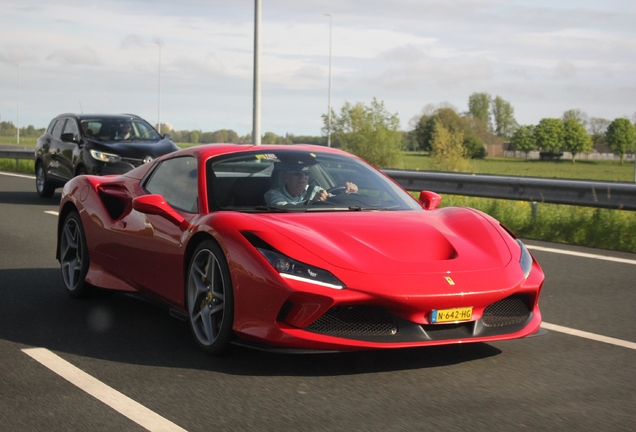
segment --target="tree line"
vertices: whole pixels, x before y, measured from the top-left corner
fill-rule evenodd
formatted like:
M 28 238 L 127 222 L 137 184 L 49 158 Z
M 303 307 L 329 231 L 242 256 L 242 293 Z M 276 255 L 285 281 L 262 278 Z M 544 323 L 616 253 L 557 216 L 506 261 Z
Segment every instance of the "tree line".
M 618 118 L 612 121 L 598 117 L 589 118 L 583 111 L 576 109 L 566 110 L 560 118 L 544 118 L 536 125 L 519 125 L 514 116 L 514 109 L 510 103 L 499 96 L 475 92 L 468 97 L 468 111 L 461 112 L 449 103 L 429 104 L 410 123 L 411 129 L 406 132 L 400 132 L 398 115 L 390 113 L 386 110 L 383 103 L 374 99 L 369 106 L 362 103 L 352 104 L 346 101 L 339 114 L 332 111 L 332 141 L 335 146 L 360 156 L 378 166 L 387 167 L 399 167 L 401 154 L 405 149 L 429 152 L 441 170 L 461 171 L 467 168 L 468 160 L 472 158 L 482 158 L 486 156 L 485 146 L 489 144 L 502 144 L 509 140 L 515 149 L 527 152 L 538 150 L 548 158 L 560 157 L 566 151 L 571 153 L 573 163 L 577 154 L 593 151 L 593 145 L 605 144 L 624 161 L 625 154 L 634 151 L 636 144 L 636 127 L 629 118 Z M 327 115 L 323 115 L 323 133 L 328 133 Z
M 591 152 L 593 145 L 606 144 L 615 154 L 619 155 L 622 164 L 624 160 L 625 154 L 634 150 L 636 139 L 636 127 L 628 118 L 618 118 L 612 121 L 598 117 L 588 118 L 586 114 L 579 110 L 568 110 L 559 118 L 544 118 L 536 125 L 519 126 L 512 135 L 511 141 L 515 149 L 526 152 L 538 150 L 547 156 L 560 156 L 564 150 L 571 153 L 573 163 L 577 154 Z
M 0 136 L 9 137 L 17 135 L 17 128 L 12 122 L 2 121 L 0 124 Z M 46 128 L 36 128 L 32 125 L 28 125 L 30 126 L 20 128 L 20 136 L 25 137 L 37 137 L 41 136 L 44 132 Z
M 571 152 L 573 163 L 576 155 L 591 151 L 593 145 L 605 144 L 623 160 L 626 153 L 634 151 L 636 140 L 636 128 L 628 118 L 619 118 L 612 121 L 598 117 L 588 117 L 582 110 L 572 109 L 564 112 L 561 118 L 542 118 L 537 125 L 519 125 L 514 116 L 514 109 L 510 103 L 498 95 L 494 97 L 484 92 L 475 92 L 468 97 L 468 111 L 462 112 L 448 103 L 426 105 L 420 114 L 411 119 L 409 131 L 401 131 L 398 113 L 389 113 L 383 102 L 374 98 L 370 104 L 345 102 L 338 113 L 332 109 L 330 127 L 326 113 L 322 115 L 323 123 L 322 136 L 308 136 L 288 134 L 281 136 L 269 131 L 262 136 L 261 144 L 292 144 L 301 143 L 327 145 L 327 134 L 330 130 L 332 145 L 359 156 L 377 166 L 384 167 L 400 167 L 402 151 L 409 150 L 429 152 L 442 170 L 462 171 L 470 158 L 482 158 L 486 156 L 486 144 L 501 144 L 509 140 L 516 150 L 527 152 L 537 150 L 548 157 L 560 157 L 564 151 Z M 169 132 L 175 142 L 196 144 L 205 143 L 252 143 L 251 134 L 241 136 L 231 129 L 223 129 L 212 132 L 204 132 L 200 130 L 167 130 L 166 125 L 162 125 L 162 132 Z M 11 122 L 0 122 L 0 136 L 11 136 L 16 134 L 16 127 Z M 19 129 L 21 136 L 40 136 L 45 128 L 38 129 L 31 126 Z

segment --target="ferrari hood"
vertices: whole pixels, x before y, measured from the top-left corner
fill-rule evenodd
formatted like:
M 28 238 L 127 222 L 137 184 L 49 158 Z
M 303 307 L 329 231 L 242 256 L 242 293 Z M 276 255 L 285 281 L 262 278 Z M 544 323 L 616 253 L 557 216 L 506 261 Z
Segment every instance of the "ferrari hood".
M 497 228 L 480 213 L 464 208 L 448 208 L 432 211 L 358 212 L 336 213 L 332 212 L 316 213 L 261 215 L 261 220 L 280 236 L 273 246 L 293 258 L 304 259 L 296 252 L 299 246 L 332 266 L 370 274 L 418 274 L 431 272 L 484 270 L 504 267 L 511 261 L 511 253 L 502 236 L 502 230 Z

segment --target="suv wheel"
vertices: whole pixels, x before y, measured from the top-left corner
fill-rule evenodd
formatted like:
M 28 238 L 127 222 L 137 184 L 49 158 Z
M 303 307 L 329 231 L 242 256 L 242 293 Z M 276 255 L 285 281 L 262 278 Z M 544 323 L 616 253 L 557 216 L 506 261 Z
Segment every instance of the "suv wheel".
M 36 189 L 39 196 L 43 198 L 48 198 L 54 195 L 55 189 L 54 185 L 47 181 L 46 174 L 42 163 L 38 163 L 36 167 Z

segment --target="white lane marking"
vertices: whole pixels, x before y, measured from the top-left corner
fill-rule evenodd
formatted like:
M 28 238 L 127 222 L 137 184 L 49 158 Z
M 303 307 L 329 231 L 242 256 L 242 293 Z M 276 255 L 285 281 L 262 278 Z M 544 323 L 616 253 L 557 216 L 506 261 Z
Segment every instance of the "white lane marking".
M 527 248 L 531 250 L 535 250 L 554 253 L 575 256 L 595 259 L 615 262 L 636 265 L 636 260 L 605 256 L 601 255 L 585 253 L 572 251 L 549 248 L 537 246 L 526 245 Z
M 12 173 L 6 172 L 0 172 L 0 175 L 10 176 L 24 178 L 30 179 L 34 179 L 37 177 L 21 174 Z
M 56 216 L 59 216 L 59 212 L 57 211 L 44 211 L 44 213 Z
M 180 427 L 119 392 L 96 379 L 45 348 L 21 349 L 26 354 L 60 376 L 136 423 L 150 431 L 186 431 Z
M 558 325 L 542 322 L 541 327 L 545 328 L 545 329 L 563 333 L 588 339 L 596 341 L 610 344 L 631 349 L 636 349 L 636 343 L 631 342 L 618 339 L 595 334 Z

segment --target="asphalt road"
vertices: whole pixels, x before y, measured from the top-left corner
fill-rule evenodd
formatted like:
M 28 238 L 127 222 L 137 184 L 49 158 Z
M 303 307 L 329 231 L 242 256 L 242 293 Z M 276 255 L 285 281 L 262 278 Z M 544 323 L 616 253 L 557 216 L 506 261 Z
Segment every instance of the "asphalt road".
M 238 348 L 226 357 L 214 358 L 197 351 L 185 323 L 169 316 L 165 309 L 125 295 L 102 293 L 86 300 L 71 299 L 64 291 L 55 254 L 57 216 L 45 212 L 56 212 L 60 191 L 50 200 L 37 198 L 34 180 L 0 174 L 0 431 L 131 430 L 181 428 L 190 431 L 227 430 L 273 431 L 289 430 L 324 431 L 627 431 L 636 430 L 636 325 L 636 255 L 529 241 L 528 245 L 627 259 L 620 263 L 533 249 L 547 276 L 540 303 L 545 322 L 614 339 L 600 341 L 556 331 L 540 337 L 489 344 L 471 344 L 417 349 L 329 354 L 283 355 Z M 27 350 L 42 347 L 125 397 L 122 409 L 114 409 L 33 359 Z M 123 415 L 124 407 L 145 409 L 166 422 L 154 428 Z

